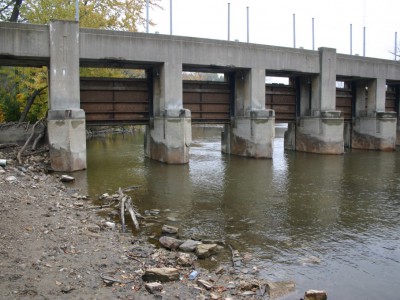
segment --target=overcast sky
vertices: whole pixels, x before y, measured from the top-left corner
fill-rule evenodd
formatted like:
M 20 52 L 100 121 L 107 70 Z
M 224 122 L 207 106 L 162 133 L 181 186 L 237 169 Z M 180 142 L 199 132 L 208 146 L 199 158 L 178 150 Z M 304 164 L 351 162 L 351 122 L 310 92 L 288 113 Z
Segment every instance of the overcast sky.
M 296 34 L 296 47 L 303 47 L 307 49 L 312 49 L 312 18 L 314 18 L 315 38 L 315 50 L 319 47 L 327 47 L 336 48 L 338 53 L 350 54 L 350 24 L 352 24 L 353 32 L 353 54 L 363 55 L 363 27 L 366 27 L 366 56 L 388 59 L 394 59 L 395 32 L 398 31 L 398 40 L 400 44 L 400 0 L 337 0 L 333 1 L 323 0 L 179 0 L 172 0 L 172 30 L 174 35 L 178 35 L 226 40 L 228 36 L 228 3 L 230 3 L 230 36 L 231 40 L 247 41 L 247 11 L 245 7 L 249 7 L 249 39 L 250 43 L 264 44 L 289 47 L 293 47 L 293 14 L 295 14 Z M 170 0 L 161 0 L 161 5 L 165 10 L 149 10 L 150 19 L 158 25 L 150 27 L 149 33 L 158 32 L 162 34 L 170 34 Z

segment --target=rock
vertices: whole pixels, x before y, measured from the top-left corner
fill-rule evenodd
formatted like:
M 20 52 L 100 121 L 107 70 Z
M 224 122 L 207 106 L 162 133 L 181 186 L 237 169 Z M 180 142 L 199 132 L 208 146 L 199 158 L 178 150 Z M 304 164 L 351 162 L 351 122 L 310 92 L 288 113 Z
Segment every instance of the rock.
M 195 252 L 198 258 L 203 259 L 201 258 L 206 258 L 216 253 L 218 244 L 200 244 L 196 246 Z
M 212 300 L 216 300 L 220 299 L 219 295 L 215 293 L 210 293 L 210 299 Z
M 305 292 L 304 300 L 327 300 L 327 294 L 325 291 L 319 290 L 309 290 Z
M 186 252 L 194 252 L 197 246 L 197 245 L 201 244 L 201 242 L 192 240 L 187 240 L 183 242 L 179 247 L 180 250 Z
M 88 231 L 95 233 L 96 233 L 100 232 L 100 228 L 99 226 L 95 224 L 90 224 L 92 225 L 89 225 L 86 227 Z
M 145 286 L 146 289 L 149 293 L 154 294 L 158 292 L 161 292 L 163 288 L 162 284 L 161 284 L 157 282 L 152 282 L 150 283 L 146 283 Z
M 110 196 L 108 193 L 107 193 L 105 193 L 100 196 L 100 200 L 106 199 L 111 197 Z
M 256 292 L 250 291 L 246 291 L 240 294 L 240 295 L 245 297 L 252 296 L 256 295 Z
M 208 290 L 211 290 L 213 288 L 213 284 L 211 282 L 204 280 L 201 279 L 197 280 L 197 283 L 202 286 Z
M 149 209 L 149 214 L 151 215 L 155 215 L 153 216 L 158 215 L 160 214 L 160 210 L 158 209 L 151 209 L 150 211 Z
M 267 282 L 268 292 L 270 298 L 276 298 L 281 297 L 294 291 L 295 289 L 295 283 L 292 281 L 283 281 L 279 282 Z
M 62 182 L 71 182 L 75 180 L 75 178 L 71 176 L 67 175 L 61 175 L 60 180 Z
M 179 255 L 177 259 L 176 263 L 181 266 L 186 267 L 192 266 L 193 262 L 193 260 L 190 254 L 184 253 L 179 253 Z
M 163 225 L 162 229 L 162 233 L 174 234 L 178 233 L 178 228 L 173 226 L 165 225 Z
M 116 228 L 116 224 L 113 222 L 108 221 L 104 223 L 106 227 L 107 227 L 113 230 Z
M 246 281 L 242 280 L 241 282 L 240 280 L 240 288 L 241 290 L 250 291 L 256 288 L 259 288 L 259 284 L 256 280 L 252 281 Z
M 2 168 L 0 168 L 0 174 L 4 174 L 7 172 Z
M 179 280 L 179 273 L 178 269 L 174 268 L 171 268 L 166 267 L 162 268 L 154 268 L 146 270 L 142 278 L 144 281 L 149 282 L 159 281 L 162 282 L 175 281 Z
M 170 237 L 166 236 L 162 236 L 159 240 L 159 241 L 165 248 L 175 250 L 180 246 L 183 242 L 184 241 L 180 240 Z
M 6 179 L 7 182 L 12 182 L 17 181 L 17 178 L 14 176 L 8 176 Z

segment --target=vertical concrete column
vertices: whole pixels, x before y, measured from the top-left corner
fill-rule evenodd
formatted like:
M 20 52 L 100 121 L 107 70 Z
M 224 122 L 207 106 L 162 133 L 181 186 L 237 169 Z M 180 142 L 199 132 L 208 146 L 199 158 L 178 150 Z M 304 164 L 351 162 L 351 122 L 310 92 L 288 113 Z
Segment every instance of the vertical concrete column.
M 182 66 L 180 62 L 165 62 L 165 63 L 153 69 L 153 114 L 150 125 L 146 127 L 145 152 L 146 156 L 152 159 L 171 164 L 183 164 L 189 162 L 189 152 L 191 141 L 191 115 L 189 110 L 183 108 Z
M 85 113 L 80 107 L 79 40 L 79 25 L 77 22 L 63 21 L 52 21 L 50 24 L 50 52 L 49 87 L 50 93 L 48 119 L 48 136 L 49 140 L 51 165 L 54 170 L 59 171 L 72 171 L 86 169 L 86 134 Z
M 386 90 L 386 80 L 382 78 L 377 78 L 366 82 L 362 82 L 357 85 L 356 108 L 356 118 L 353 126 L 352 139 L 352 148 L 359 149 L 375 150 L 390 151 L 394 151 L 396 147 L 396 135 L 397 119 L 396 112 L 385 112 Z
M 232 119 L 230 124 L 225 126 L 224 132 L 222 136 L 222 151 L 226 153 L 243 156 L 257 158 L 272 158 L 273 152 L 273 146 L 275 118 L 274 111 L 269 109 L 265 109 L 265 69 L 253 68 L 249 70 L 241 70 L 236 72 L 235 87 L 235 115 Z
M 328 48 L 319 48 L 320 61 L 320 74 L 311 78 L 311 99 L 309 115 L 302 115 L 297 123 L 296 138 L 296 150 L 300 151 L 325 154 L 340 154 L 344 153 L 344 139 L 343 135 L 344 123 L 344 119 L 341 115 L 341 111 L 336 111 L 336 50 Z M 305 95 L 310 95 L 310 93 L 305 93 Z

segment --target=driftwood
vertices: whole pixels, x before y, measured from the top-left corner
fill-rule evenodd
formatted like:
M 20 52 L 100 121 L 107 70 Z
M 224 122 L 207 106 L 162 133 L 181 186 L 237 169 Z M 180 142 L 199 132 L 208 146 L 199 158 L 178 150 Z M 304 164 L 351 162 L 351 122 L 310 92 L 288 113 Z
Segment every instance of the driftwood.
M 46 125 L 45 124 L 44 128 L 36 138 L 35 141 L 34 141 L 31 149 L 33 150 L 31 151 L 35 151 L 37 149 L 37 145 L 40 140 L 44 137 L 46 129 Z
M 3 143 L 5 144 L 0 144 L 0 149 L 10 148 L 14 147 L 18 147 L 18 144 L 14 143 Z
M 136 229 L 137 231 L 139 228 L 139 224 L 137 219 L 136 216 L 137 213 L 132 204 L 132 200 L 130 196 L 124 194 L 121 188 L 120 187 L 118 192 L 119 194 L 121 199 L 120 204 L 120 214 L 122 226 L 122 231 L 124 232 L 126 231 L 125 218 L 125 208 L 129 213 Z
M 32 128 L 32 132 L 31 134 L 23 146 L 20 150 L 17 155 L 17 159 L 19 164 L 22 164 L 21 154 L 24 152 L 27 146 L 30 142 L 34 135 L 36 126 L 42 121 L 40 120 L 34 124 Z

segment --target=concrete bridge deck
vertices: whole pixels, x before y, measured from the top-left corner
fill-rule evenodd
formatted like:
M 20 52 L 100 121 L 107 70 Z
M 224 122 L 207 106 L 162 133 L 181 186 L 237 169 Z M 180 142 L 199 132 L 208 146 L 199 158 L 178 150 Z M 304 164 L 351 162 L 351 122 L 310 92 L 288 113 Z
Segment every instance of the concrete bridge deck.
M 191 112 L 183 108 L 182 71 L 201 71 L 227 73 L 234 92 L 234 114 L 225 129 L 222 144 L 223 152 L 256 158 L 272 157 L 273 126 L 275 122 L 274 111 L 265 108 L 265 75 L 295 77 L 297 81 L 298 113 L 297 123 L 290 127 L 285 142 L 286 147 L 302 151 L 335 154 L 343 153 L 345 128 L 342 113 L 336 110 L 336 80 L 353 81 L 355 114 L 351 137 L 353 147 L 378 150 L 394 150 L 396 141 L 397 113 L 385 111 L 386 83 L 396 84 L 400 83 L 400 64 L 394 61 L 338 54 L 335 49 L 321 47 L 318 51 L 234 42 L 164 35 L 111 31 L 79 28 L 78 22 L 54 21 L 47 25 L 37 25 L 10 23 L 0 23 L 0 65 L 25 66 L 48 66 L 50 75 L 49 128 L 52 162 L 55 169 L 72 170 L 86 168 L 85 129 L 85 113 L 80 107 L 79 67 L 113 67 L 146 69 L 151 87 L 151 118 L 146 141 L 146 153 L 150 158 L 169 163 L 187 163 L 191 137 Z

